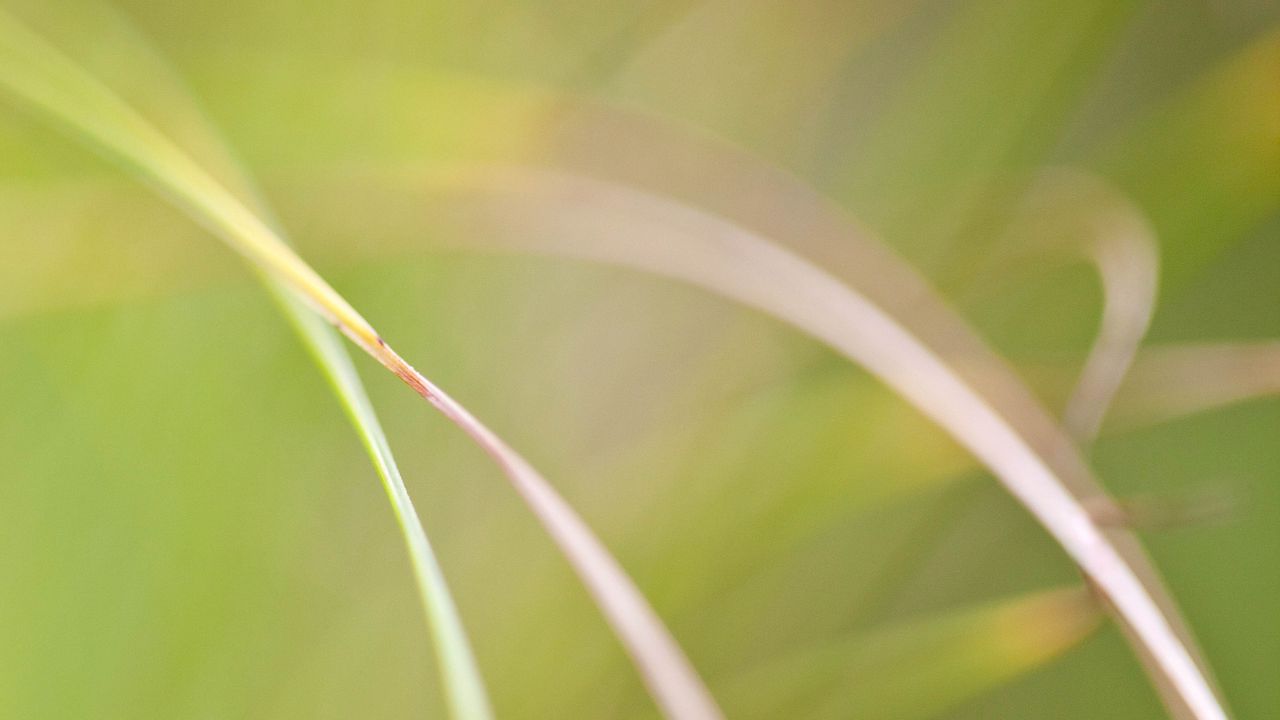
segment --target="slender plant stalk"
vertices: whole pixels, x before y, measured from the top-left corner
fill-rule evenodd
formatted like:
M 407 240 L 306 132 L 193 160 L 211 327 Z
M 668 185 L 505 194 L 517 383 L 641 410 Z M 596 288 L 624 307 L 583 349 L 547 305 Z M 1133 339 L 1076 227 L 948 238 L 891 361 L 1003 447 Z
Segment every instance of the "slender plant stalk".
M 867 297 L 804 258 L 740 226 L 685 205 L 624 186 L 568 174 L 513 171 L 480 181 L 481 186 L 505 199 L 492 210 L 494 232 L 519 227 L 519 236 L 505 238 L 518 246 L 629 266 L 694 284 L 771 314 L 816 338 L 871 372 L 969 449 L 1042 524 L 1112 605 L 1145 661 L 1149 661 L 1157 687 L 1172 692 L 1169 704 L 1185 708 L 1200 720 L 1221 720 L 1227 716 L 1171 608 L 1162 607 L 1162 593 L 1155 578 L 1145 577 L 1130 564 L 1137 549 L 1133 541 L 1108 536 L 1055 466 L 1075 467 L 1074 480 L 1091 488 L 1090 499 L 1102 493 L 1067 439 L 1057 438 L 1049 451 L 1031 438 L 942 356 Z M 895 274 L 916 278 L 904 265 L 892 268 Z M 939 299 L 929 297 L 929 304 L 946 309 Z M 968 331 L 957 316 L 951 326 Z M 1029 400 L 1022 411 L 1039 410 Z M 911 284 L 925 289 L 922 279 Z
M 1099 176 L 1069 168 L 1054 168 L 1044 172 L 1030 190 L 1014 222 L 1013 238 L 1034 243 L 1036 251 L 1065 251 L 1068 260 L 1084 259 L 1092 265 L 1102 285 L 1103 307 L 1098 332 L 1063 413 L 1063 426 L 1067 434 L 1084 448 L 1094 443 L 1103 421 L 1138 352 L 1153 317 L 1158 292 L 1159 254 L 1154 231 L 1138 208 Z M 1064 239 L 1069 246 L 1063 248 L 1051 247 Z
M 1081 446 L 1089 446 L 1096 439 L 1106 415 L 1136 356 L 1151 321 L 1157 289 L 1158 257 L 1148 232 L 1121 229 L 1118 234 L 1101 234 L 1098 242 L 1087 250 L 1102 282 L 1104 302 L 1099 331 L 1064 412 L 1063 427 Z
M 0 85 L 21 102 L 82 137 L 92 147 L 128 168 L 291 292 L 455 423 L 496 461 L 552 537 L 593 596 L 636 665 L 656 702 L 670 718 L 720 718 L 720 711 L 691 664 L 630 578 L 575 512 L 525 460 L 460 405 L 400 357 L 363 316 L 287 246 L 283 239 L 192 159 L 117 96 L 15 20 L 0 15 Z
M 272 278 L 268 273 L 254 269 L 330 385 L 366 451 L 382 483 L 408 551 L 436 655 L 450 715 L 457 720 L 490 720 L 493 712 L 479 667 L 451 592 L 421 520 L 412 501 L 384 431 L 351 358 L 335 330 L 316 315 L 291 289 Z M 112 9 L 103 7 L 104 17 L 111 19 L 122 38 L 118 43 L 119 51 L 141 58 L 139 72 L 149 72 L 156 81 L 165 85 L 173 107 L 189 115 L 188 127 L 222 170 L 218 176 L 268 222 L 282 239 L 286 237 L 281 226 L 248 172 L 242 168 L 219 133 L 198 108 L 181 81 L 124 18 L 118 17 Z
M 384 432 L 351 359 L 335 332 L 289 289 L 263 272 L 256 272 L 328 382 L 361 441 L 383 485 L 407 547 L 419 595 L 433 643 L 450 716 L 458 720 L 489 720 L 493 715 L 483 680 L 449 587 L 421 521 L 413 505 Z M 247 173 L 235 162 L 234 157 L 211 124 L 197 108 L 178 79 L 133 27 L 109 7 L 93 8 L 101 14 L 93 19 L 109 27 L 99 33 L 112 44 L 115 55 L 128 58 L 163 90 L 173 109 L 187 115 L 189 130 L 221 170 L 220 176 L 255 208 L 260 217 L 270 218 L 272 214 Z
M 454 600 L 424 528 L 409 495 L 384 433 L 349 355 L 334 331 L 298 299 L 294 291 L 264 276 L 264 281 L 338 396 L 380 476 L 409 551 L 421 601 L 426 612 L 451 714 L 454 718 L 488 720 L 493 714 L 481 675 Z
M 1169 420 L 1258 398 L 1280 394 L 1280 339 L 1247 342 L 1190 344 L 1153 347 L 1140 354 L 1128 379 L 1117 397 L 1116 410 L 1118 423 L 1128 427 Z

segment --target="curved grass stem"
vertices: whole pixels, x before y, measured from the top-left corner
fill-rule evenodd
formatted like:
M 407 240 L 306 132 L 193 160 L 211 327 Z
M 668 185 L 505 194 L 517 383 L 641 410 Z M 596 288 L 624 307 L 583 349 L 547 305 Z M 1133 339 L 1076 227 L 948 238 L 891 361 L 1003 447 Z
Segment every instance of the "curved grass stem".
M 180 148 L 110 90 L 17 21 L 0 14 L 0 86 L 25 106 L 39 111 L 58 126 L 78 134 L 88 145 L 132 171 L 230 246 L 401 379 L 457 425 L 494 458 L 579 575 L 629 653 L 656 702 L 669 717 L 700 720 L 720 718 L 720 711 L 685 655 L 629 577 L 585 524 L 544 478 L 490 430 L 406 362 L 380 336 L 370 323 L 286 244 L 282 237 Z M 404 521 L 411 506 L 397 504 L 398 515 Z M 438 575 L 432 562 L 419 570 Z M 488 707 L 474 706 L 481 717 Z

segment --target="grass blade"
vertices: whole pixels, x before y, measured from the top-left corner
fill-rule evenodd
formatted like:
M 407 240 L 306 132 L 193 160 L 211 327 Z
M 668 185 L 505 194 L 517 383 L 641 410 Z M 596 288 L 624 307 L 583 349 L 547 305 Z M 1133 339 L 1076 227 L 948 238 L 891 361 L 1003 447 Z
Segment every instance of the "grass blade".
M 333 330 L 295 296 L 291 289 L 264 277 L 269 289 L 328 380 L 365 447 L 381 479 L 408 548 L 420 595 L 436 649 L 452 718 L 483 719 L 493 715 L 484 683 L 456 606 L 428 537 L 410 497 L 380 423 L 348 353 Z
M 997 404 L 977 389 L 981 384 L 963 374 L 876 303 L 815 264 L 747 229 L 683 204 L 615 184 L 565 174 L 509 172 L 479 183 L 501 199 L 490 207 L 491 230 L 514 246 L 624 265 L 687 282 L 767 312 L 822 341 L 872 373 L 942 427 L 986 465 L 1053 536 L 1116 609 L 1117 615 L 1134 634 L 1139 651 L 1150 654 L 1157 683 L 1168 681 L 1176 701 L 1204 720 L 1227 717 L 1158 581 L 1145 566 L 1133 537 L 1101 528 L 1080 500 L 1105 496 L 1065 436 L 985 347 L 901 261 L 869 250 L 866 264 L 895 281 L 917 306 L 926 305 L 956 341 L 977 354 L 981 371 L 1017 399 Z M 846 241 L 868 242 L 855 234 Z
M 264 273 L 258 275 L 332 388 L 380 478 L 407 547 L 420 599 L 428 622 L 451 717 L 470 720 L 485 720 L 493 715 L 481 675 L 450 590 L 430 542 L 412 502 L 384 432 L 351 359 L 332 328 L 325 324 L 288 288 Z M 96 12 L 94 40 L 109 44 L 113 57 L 131 62 L 129 67 L 154 84 L 168 111 L 180 115 L 185 133 L 210 157 L 217 174 L 264 218 L 272 215 L 246 173 L 237 164 L 217 133 L 191 101 L 179 82 L 126 21 L 107 8 L 79 6 L 78 13 Z
M 1034 183 L 1012 223 L 1011 235 L 1019 242 L 1020 250 L 1041 256 L 1047 251 L 1062 255 L 1069 261 L 1084 259 L 1094 267 L 1102 284 L 1103 308 L 1098 333 L 1064 411 L 1063 424 L 1066 432 L 1082 446 L 1089 446 L 1097 436 L 1103 420 L 1136 355 L 1153 317 L 1158 290 L 1158 251 L 1153 231 L 1141 212 L 1101 178 L 1087 173 L 1064 168 L 1045 171 Z
M 139 114 L 45 42 L 12 19 L 0 17 L 0 84 L 23 104 L 44 113 L 58 125 L 79 134 L 86 143 L 130 169 L 308 305 L 460 427 L 498 463 L 581 577 L 631 656 L 656 701 L 669 716 L 681 718 L 717 718 L 720 712 L 686 657 L 630 579 L 585 524 L 529 464 L 461 406 L 400 357 L 361 315 L 288 247 L 274 230 Z
M 1117 424 L 1129 427 L 1165 421 L 1261 397 L 1280 394 L 1280 340 L 1250 342 L 1162 346 L 1150 348 L 1141 354 L 1117 399 Z

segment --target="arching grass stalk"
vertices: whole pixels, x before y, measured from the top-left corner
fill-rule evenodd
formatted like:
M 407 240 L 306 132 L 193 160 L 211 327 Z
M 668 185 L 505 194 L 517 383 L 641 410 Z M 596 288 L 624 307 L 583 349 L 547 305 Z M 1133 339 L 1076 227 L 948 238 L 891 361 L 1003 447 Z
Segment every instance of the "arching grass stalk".
M 540 173 L 515 170 L 478 179 L 476 189 L 498 197 L 491 210 L 493 234 L 515 246 L 633 267 L 693 284 L 771 314 L 819 340 L 873 374 L 945 430 L 993 472 L 1011 494 L 1042 524 L 1112 606 L 1170 708 L 1202 720 L 1224 720 L 1227 716 L 1167 595 L 1147 569 L 1135 539 L 1100 526 L 1082 500 L 1106 497 L 1071 443 L 1011 377 L 1004 387 L 1017 395 L 993 401 L 943 353 L 933 348 L 871 298 L 800 255 L 738 224 L 676 201 L 625 186 L 567 173 Z M 916 303 L 927 304 L 957 337 L 971 331 L 901 260 L 867 253 L 867 260 L 917 290 Z M 976 337 L 970 337 L 970 349 L 979 353 L 988 374 L 1007 371 Z M 1047 437 L 1035 439 L 1021 423 L 1035 423 Z M 512 228 L 519 228 L 518 237 L 502 236 Z M 866 240 L 854 231 L 849 243 Z
M 1112 402 L 1131 366 L 1149 327 L 1158 295 L 1159 254 L 1154 232 L 1138 208 L 1099 176 L 1069 168 L 1052 168 L 1041 172 L 1012 223 L 1015 230 L 1010 233 L 1015 240 L 1032 245 L 1023 252 L 1062 255 L 1066 261 L 1086 260 L 1093 267 L 1100 282 L 1104 305 L 1095 339 L 1064 411 L 1063 424 L 1066 433 L 1082 447 L 1089 447 L 1096 438 Z
M 433 642 L 450 717 L 460 720 L 489 720 L 493 715 L 484 683 L 454 601 L 427 534 L 414 507 L 379 420 L 347 352 L 335 332 L 289 289 L 265 272 L 257 273 L 337 396 L 383 484 L 409 554 L 419 594 Z M 183 102 L 185 95 L 179 88 L 173 92 L 180 109 L 190 115 L 206 146 L 219 153 L 227 182 L 254 203 L 262 217 L 270 216 L 247 175 L 241 172 L 219 138 L 197 110 Z M 157 57 L 151 55 L 128 26 L 106 8 L 101 9 L 114 28 L 128 37 L 117 45 L 120 52 L 140 59 L 140 72 L 151 72 L 168 81 L 168 71 Z M 21 38 L 24 32 L 9 19 L 0 15 L 0 27 Z M 39 40 L 27 37 L 32 50 L 41 50 Z
M 0 86 L 23 104 L 78 135 L 86 144 L 130 170 L 232 247 L 401 379 L 473 439 L 499 465 L 579 575 L 635 663 L 655 701 L 670 718 L 719 718 L 720 711 L 685 655 L 629 577 L 585 524 L 539 473 L 501 439 L 403 359 L 351 305 L 293 251 L 272 228 L 169 139 L 102 84 L 12 18 L 0 15 Z

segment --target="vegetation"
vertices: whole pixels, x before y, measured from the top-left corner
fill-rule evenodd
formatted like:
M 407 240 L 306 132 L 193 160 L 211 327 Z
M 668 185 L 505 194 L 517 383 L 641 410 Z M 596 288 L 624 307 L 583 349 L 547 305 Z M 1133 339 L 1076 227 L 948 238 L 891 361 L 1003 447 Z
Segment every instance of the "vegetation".
M 1280 662 L 1271 602 L 1274 401 L 1256 399 L 1280 389 L 1274 298 L 1280 177 L 1280 15 L 1266 7 L 1091 3 L 657 3 L 632 7 L 375 3 L 106 5 L 83 0 L 61 6 L 11 1 L 0 23 L 1 216 L 14 251 L 0 278 L 5 539 L 0 708 L 17 717 L 259 716 L 666 717 L 1189 717 L 1264 716 L 1280 707 L 1257 670 Z M 382 481 L 411 561 L 409 574 L 338 412 L 210 233 L 249 261 L 333 390 Z M 339 335 L 392 372 L 360 379 Z M 426 419 L 395 377 L 450 422 Z M 431 631 L 417 633 L 411 576 Z

